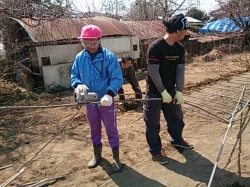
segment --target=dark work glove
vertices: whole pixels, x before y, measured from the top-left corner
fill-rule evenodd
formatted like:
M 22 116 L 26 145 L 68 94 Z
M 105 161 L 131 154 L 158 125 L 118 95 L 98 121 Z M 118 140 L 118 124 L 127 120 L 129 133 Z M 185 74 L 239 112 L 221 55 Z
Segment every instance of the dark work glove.
M 142 93 L 140 87 L 137 87 L 137 88 L 135 92 L 135 98 L 138 99 L 142 99 Z

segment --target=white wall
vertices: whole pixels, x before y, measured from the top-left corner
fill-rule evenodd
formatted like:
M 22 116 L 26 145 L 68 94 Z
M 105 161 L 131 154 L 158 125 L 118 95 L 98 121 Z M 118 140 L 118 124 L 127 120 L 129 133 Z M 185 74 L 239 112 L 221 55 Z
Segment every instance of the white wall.
M 134 58 L 140 58 L 140 54 L 138 57 L 139 51 L 139 37 L 133 36 L 120 36 L 122 37 L 118 37 L 102 38 L 101 40 L 101 44 L 106 48 L 112 51 L 117 57 L 119 59 L 125 54 L 129 54 Z M 137 45 L 136 44 L 138 45 L 138 50 L 137 52 L 133 52 L 133 45 Z
M 51 65 L 66 63 L 73 62 L 74 59 L 76 54 L 82 50 L 80 43 L 78 44 L 59 45 L 51 46 L 46 46 L 36 47 L 38 60 L 39 62 L 39 66 L 42 66 L 42 61 L 41 57 L 50 57 Z M 121 58 L 123 54 L 129 53 L 132 57 L 133 58 L 140 58 L 139 39 L 139 37 L 135 36 L 121 36 L 123 37 L 118 37 L 102 38 L 101 40 L 101 44 L 106 48 L 110 50 L 114 53 L 116 54 L 117 58 Z M 138 51 L 133 51 L 133 45 L 138 45 Z
M 53 88 L 58 85 L 64 86 L 65 88 L 69 88 L 70 86 L 70 74 L 72 63 L 68 63 L 66 64 L 61 64 L 46 66 L 42 66 L 43 77 L 45 86 L 45 90 L 49 91 L 49 89 Z
M 69 88 L 70 86 L 70 72 L 72 64 L 76 54 L 80 51 L 82 50 L 81 45 L 79 44 L 67 44 L 69 45 L 64 45 L 46 46 L 36 47 L 37 55 L 39 63 L 39 65 L 41 69 L 45 86 L 45 88 L 48 92 L 50 86 L 50 88 L 52 88 L 57 85 L 60 85 L 66 87 L 64 88 Z M 42 62 L 42 57 L 50 57 L 50 59 L 51 65 L 43 65 Z
M 81 51 L 81 46 L 78 44 L 70 44 L 66 45 L 62 45 L 48 46 L 36 47 L 38 60 L 39 62 L 39 66 L 42 66 L 42 62 L 41 57 L 50 57 L 51 65 L 66 63 L 73 62 L 74 59 L 76 54 L 80 51 Z
M 52 46 L 46 46 L 36 47 L 37 55 L 40 69 L 42 70 L 42 74 L 44 81 L 45 86 L 49 86 L 53 87 L 53 85 L 60 85 L 69 88 L 70 86 L 70 69 L 73 61 L 77 53 L 81 51 L 83 47 L 79 44 L 58 45 Z M 132 37 L 128 36 L 118 37 L 102 38 L 101 43 L 104 47 L 112 51 L 116 55 L 118 59 L 122 57 L 123 54 L 130 54 L 134 58 L 140 58 L 139 45 L 139 38 L 135 36 Z M 42 61 L 42 57 L 49 57 L 51 65 L 43 65 Z M 133 45 L 137 45 L 138 51 L 133 51 Z

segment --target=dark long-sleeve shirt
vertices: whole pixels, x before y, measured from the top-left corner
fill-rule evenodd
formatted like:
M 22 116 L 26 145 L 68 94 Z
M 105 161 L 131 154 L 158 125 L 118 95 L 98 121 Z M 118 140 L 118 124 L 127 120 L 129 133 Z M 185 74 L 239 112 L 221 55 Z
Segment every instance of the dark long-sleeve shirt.
M 176 87 L 178 91 L 183 91 L 184 83 L 185 62 L 185 58 L 184 53 L 185 53 L 183 45 L 177 42 L 172 46 L 168 45 L 166 41 L 162 38 L 153 42 L 149 47 L 147 53 L 147 63 L 148 69 L 147 67 L 148 72 L 147 83 L 147 89 L 154 92 L 162 92 L 165 88 L 168 92 L 172 90 Z
M 131 66 L 127 68 L 123 68 L 121 63 L 123 62 L 120 62 L 121 68 L 122 68 L 123 78 L 129 77 L 130 78 L 132 82 L 135 87 L 139 87 L 138 81 L 135 73 L 135 70 L 132 64 L 131 65 Z

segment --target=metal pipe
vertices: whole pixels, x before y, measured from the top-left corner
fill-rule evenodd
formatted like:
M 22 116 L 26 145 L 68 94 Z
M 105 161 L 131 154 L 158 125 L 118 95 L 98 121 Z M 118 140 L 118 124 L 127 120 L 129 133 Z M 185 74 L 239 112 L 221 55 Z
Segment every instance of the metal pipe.
M 0 110 L 12 109 L 13 110 L 19 110 L 34 109 L 45 108 L 49 108 L 64 107 L 75 107 L 78 105 L 76 104 L 64 104 L 60 105 L 55 105 L 39 106 L 8 106 L 0 107 Z
M 228 116 L 227 119 L 230 119 L 231 115 L 231 113 L 220 110 L 212 107 L 208 107 L 208 106 L 212 106 L 208 104 L 204 105 L 199 104 L 202 106 L 209 108 L 211 108 L 215 110 L 221 111 L 225 113 L 229 114 L 229 118 Z M 240 107 L 236 113 L 240 111 L 241 110 L 243 109 L 241 108 Z M 250 103 L 245 104 L 247 105 Z M 241 102 L 239 103 L 244 103 L 242 102 Z M 195 94 L 197 94 L 196 92 Z M 222 99 L 221 97 L 220 99 Z M 198 95 L 199 95 L 199 94 L 198 93 Z
M 236 102 L 238 101 L 233 101 L 233 100 L 227 97 L 223 97 L 219 95 L 211 94 L 202 93 L 198 92 L 195 92 L 191 94 L 194 95 L 192 94 L 198 95 L 202 95 L 205 96 L 203 95 L 215 98 L 220 98 L 218 99 L 226 100 L 230 102 Z
M 0 168 L 0 170 L 2 170 L 13 166 L 11 165 L 6 165 L 8 166 L 4 166 Z
M 221 94 L 218 94 L 213 92 L 205 91 L 208 93 L 212 93 L 210 94 L 217 95 L 223 97 L 225 97 L 233 99 L 237 102 L 238 102 L 237 99 L 237 98 L 225 95 Z M 243 100 L 242 100 L 241 102 L 247 102 Z
M 231 84 L 229 85 L 220 84 L 219 86 L 229 87 L 234 88 L 242 88 L 242 84 L 241 86 L 232 86 Z M 230 83 L 229 81 L 228 83 Z
M 216 102 L 213 102 L 213 103 L 225 106 L 228 108 L 233 109 L 233 107 L 220 103 Z M 211 102 L 211 100 L 206 99 L 193 96 L 192 97 L 197 99 Z
M 224 123 L 228 123 L 228 121 L 224 120 L 224 119 L 219 117 L 215 115 L 210 113 L 211 114 L 207 114 L 197 110 L 195 110 L 189 107 L 183 106 L 182 107 L 192 111 L 195 112 L 199 113 L 206 116 L 211 117 L 219 121 Z M 200 110 L 202 110 L 206 112 L 208 112 L 206 110 L 202 109 Z
M 133 99 L 119 100 L 114 100 L 114 102 L 136 102 L 151 101 L 162 101 L 162 98 L 147 98 L 145 99 Z
M 238 109 L 237 110 L 235 113 L 236 114 L 241 111 L 243 107 L 241 107 Z M 231 117 L 231 113 L 230 116 L 226 119 L 230 119 Z M 242 104 L 241 101 L 240 104 Z
M 198 102 L 198 105 L 205 107 L 215 110 L 228 114 L 232 114 L 228 112 L 226 112 L 226 111 L 215 108 L 208 104 L 204 105 L 199 103 Z M 184 100 L 184 103 L 190 104 L 189 103 L 197 104 L 191 101 L 188 101 Z
M 224 145 L 229 131 L 233 123 L 233 118 L 237 110 L 238 106 L 241 103 L 239 102 L 238 102 L 231 116 L 231 118 L 227 128 L 227 131 L 226 132 L 220 148 L 216 161 L 214 165 L 214 167 L 209 181 L 208 186 L 208 187 L 212 187 L 211 186 L 215 172 L 219 161 L 220 157 L 221 156 Z M 245 88 L 243 88 L 241 96 L 240 95 L 239 101 L 241 101 L 243 97 L 243 96 L 245 93 L 246 86 L 243 87 Z
M 145 94 L 145 92 L 140 92 L 142 93 L 131 93 L 121 94 L 117 94 L 117 96 L 122 95 L 126 96 L 127 95 L 136 95 Z
M 61 179 L 59 178 L 64 178 L 64 176 L 57 176 L 59 177 L 47 178 L 42 180 L 36 181 L 31 182 L 18 185 L 16 186 L 18 187 L 22 187 L 30 185 L 29 187 L 32 187 L 47 181 Z
M 240 113 L 236 116 L 236 120 L 238 118 L 240 114 L 244 111 L 245 107 L 248 106 L 248 105 L 250 101 L 250 100 L 248 100 L 239 112 Z
M 220 88 L 219 86 L 217 87 L 211 87 L 211 89 L 215 89 L 218 90 L 218 88 L 221 92 L 221 89 L 228 90 L 230 90 L 230 92 L 235 92 L 233 93 L 240 92 L 242 91 L 232 91 L 232 89 L 230 89 Z M 250 93 L 250 91 L 245 91 L 245 93 Z M 242 86 L 244 86 L 243 84 Z
M 233 123 L 240 120 L 250 117 L 250 115 L 246 116 L 245 116 L 241 118 L 233 120 Z
M 65 107 L 75 107 L 88 104 L 100 104 L 100 102 L 98 101 L 94 102 L 89 102 L 78 104 L 77 103 L 71 104 L 52 105 L 42 106 L 6 106 L 0 107 L 0 110 L 12 109 L 13 110 L 20 110 L 33 109 L 48 108 Z M 152 98 L 148 99 L 134 99 L 118 100 L 114 100 L 114 102 L 135 102 L 152 101 L 160 101 L 163 99 L 161 98 Z
M 0 187 L 4 187 L 11 183 L 12 181 L 24 172 L 24 168 L 23 167 L 20 171 L 11 177 L 0 186 Z

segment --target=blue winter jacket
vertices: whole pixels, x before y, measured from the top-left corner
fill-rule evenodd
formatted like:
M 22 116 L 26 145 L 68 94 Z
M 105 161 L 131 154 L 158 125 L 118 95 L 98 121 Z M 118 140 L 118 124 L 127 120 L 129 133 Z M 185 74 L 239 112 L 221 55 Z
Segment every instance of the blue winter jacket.
M 100 48 L 101 52 L 99 53 L 92 59 L 89 53 L 85 50 L 84 50 L 77 54 L 72 66 L 71 71 L 71 87 L 76 89 L 77 84 L 85 84 L 89 88 L 88 92 L 95 92 L 98 96 L 98 101 L 108 92 L 112 91 L 114 95 L 117 95 L 118 90 L 122 86 L 123 82 L 122 70 L 116 57 L 112 52 L 105 48 L 101 46 Z

